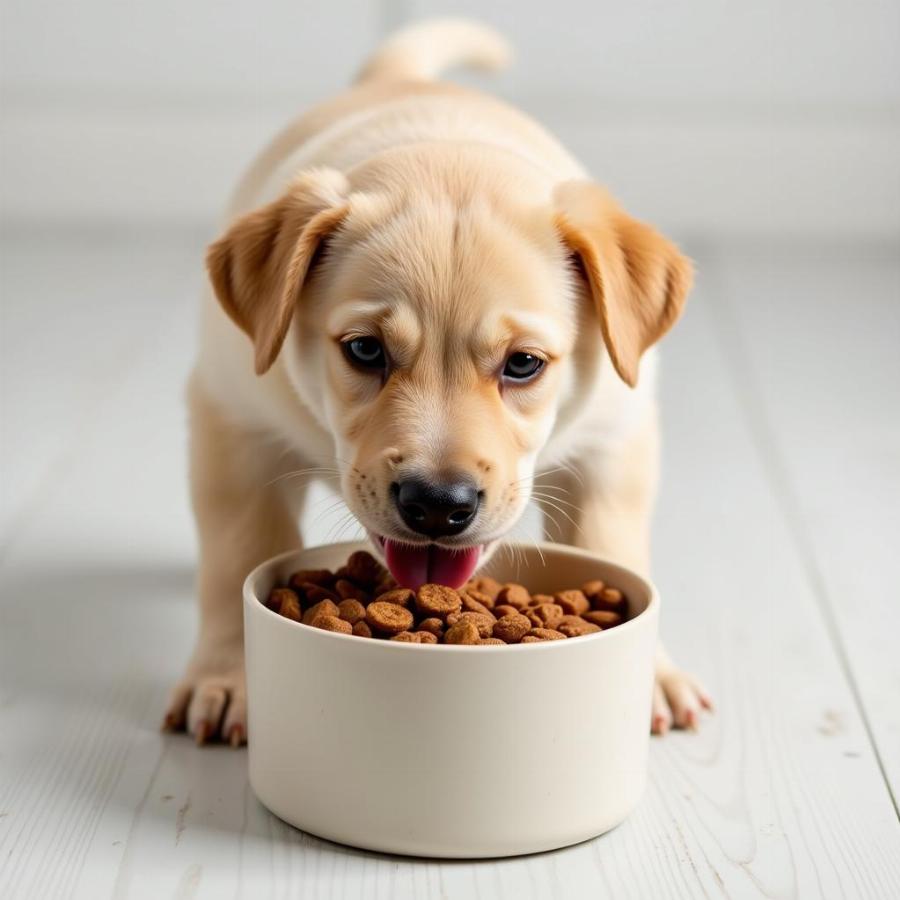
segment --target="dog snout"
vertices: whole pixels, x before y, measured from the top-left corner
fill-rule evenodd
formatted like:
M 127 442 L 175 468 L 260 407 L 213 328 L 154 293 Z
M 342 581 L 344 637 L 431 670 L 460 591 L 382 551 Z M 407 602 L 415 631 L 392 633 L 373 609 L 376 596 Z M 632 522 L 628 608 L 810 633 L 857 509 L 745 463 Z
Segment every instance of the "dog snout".
M 473 480 L 464 476 L 442 481 L 433 481 L 417 476 L 403 477 L 392 484 L 392 492 L 396 506 L 404 523 L 413 531 L 431 538 L 436 538 L 457 535 L 465 531 L 475 519 L 481 499 L 481 493 Z

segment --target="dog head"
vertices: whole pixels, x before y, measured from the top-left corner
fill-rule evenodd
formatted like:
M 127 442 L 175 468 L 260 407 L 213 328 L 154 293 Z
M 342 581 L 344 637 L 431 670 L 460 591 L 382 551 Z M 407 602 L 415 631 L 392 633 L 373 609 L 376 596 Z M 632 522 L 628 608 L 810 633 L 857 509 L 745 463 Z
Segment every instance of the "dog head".
M 389 152 L 345 176 L 327 169 L 305 173 L 276 201 L 237 220 L 209 250 L 208 266 L 216 295 L 231 318 L 253 340 L 257 373 L 264 374 L 279 358 L 297 394 L 333 436 L 345 502 L 367 530 L 398 582 L 414 587 L 429 580 L 459 586 L 520 517 L 529 498 L 536 461 L 564 407 L 596 381 L 606 352 L 618 376 L 629 386 L 637 382 L 641 354 L 674 323 L 690 285 L 690 265 L 666 239 L 621 211 L 600 188 L 586 182 L 565 182 L 550 197 L 524 165 L 508 159 L 493 167 L 479 154 L 445 150 L 443 158 L 409 149 Z

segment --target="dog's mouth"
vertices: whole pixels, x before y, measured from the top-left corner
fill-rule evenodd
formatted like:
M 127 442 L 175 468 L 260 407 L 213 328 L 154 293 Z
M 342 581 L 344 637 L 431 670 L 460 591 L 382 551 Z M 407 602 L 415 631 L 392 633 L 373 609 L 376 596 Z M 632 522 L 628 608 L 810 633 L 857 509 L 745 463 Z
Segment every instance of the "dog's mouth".
M 472 577 L 482 558 L 488 545 L 483 544 L 454 548 L 445 547 L 437 544 L 412 544 L 377 535 L 372 535 L 373 540 L 383 553 L 386 565 L 394 579 L 403 587 L 415 590 L 425 583 L 443 584 L 457 589 Z

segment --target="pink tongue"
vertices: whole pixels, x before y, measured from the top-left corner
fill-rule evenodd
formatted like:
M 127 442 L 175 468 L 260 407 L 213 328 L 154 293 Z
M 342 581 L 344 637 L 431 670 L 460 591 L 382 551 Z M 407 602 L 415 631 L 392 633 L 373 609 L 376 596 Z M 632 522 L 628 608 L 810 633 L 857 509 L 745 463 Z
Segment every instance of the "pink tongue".
M 458 550 L 450 550 L 432 544 L 424 547 L 400 544 L 389 539 L 385 539 L 384 548 L 387 565 L 394 578 L 401 586 L 415 590 L 425 583 L 435 583 L 457 588 L 469 579 L 477 566 L 481 553 L 481 545 Z

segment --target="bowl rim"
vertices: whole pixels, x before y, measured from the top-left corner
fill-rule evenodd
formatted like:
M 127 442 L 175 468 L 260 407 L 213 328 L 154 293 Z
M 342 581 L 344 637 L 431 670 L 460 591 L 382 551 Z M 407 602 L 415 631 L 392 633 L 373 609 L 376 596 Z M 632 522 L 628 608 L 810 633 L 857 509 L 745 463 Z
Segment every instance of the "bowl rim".
M 315 628 L 282 616 L 267 607 L 254 591 L 253 584 L 264 569 L 276 566 L 291 557 L 325 548 L 371 549 L 367 541 L 343 541 L 290 550 L 270 558 L 255 566 L 245 578 L 242 591 L 245 611 L 261 612 L 280 623 L 279 627 L 298 628 L 311 639 L 349 641 L 372 648 L 379 647 L 388 652 L 459 653 L 500 653 L 512 651 L 521 652 L 545 652 L 553 648 L 558 652 L 573 640 L 554 640 L 524 644 L 493 645 L 419 644 L 388 640 L 362 640 L 357 636 Z M 647 605 L 638 615 L 615 627 L 580 637 L 574 642 L 579 646 L 611 639 L 609 635 L 622 633 L 646 625 L 650 618 L 658 615 L 660 601 L 655 583 L 648 578 L 621 564 L 595 553 L 576 547 L 554 542 L 534 542 L 508 541 L 504 545 L 542 553 L 560 551 L 616 569 L 641 582 L 650 594 Z

